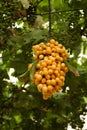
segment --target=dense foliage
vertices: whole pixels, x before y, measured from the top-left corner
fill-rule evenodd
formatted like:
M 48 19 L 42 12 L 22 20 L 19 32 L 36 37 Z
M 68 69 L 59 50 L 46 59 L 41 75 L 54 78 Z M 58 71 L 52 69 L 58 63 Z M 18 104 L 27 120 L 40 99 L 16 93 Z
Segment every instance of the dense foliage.
M 80 115 L 87 115 L 87 56 L 86 58 L 87 50 L 87 0 L 28 0 L 0 0 L 0 130 L 41 130 L 55 130 L 55 128 L 59 130 L 67 130 L 67 125 L 69 124 L 76 130 L 80 130 L 83 128 L 84 120 Z M 57 93 L 52 96 L 47 100 L 43 100 L 42 95 L 37 89 L 35 84 L 31 83 L 30 79 L 29 77 L 30 73 L 28 69 L 28 64 L 34 62 L 32 50 L 32 46 L 40 43 L 41 42 L 48 42 L 50 38 L 53 38 L 66 47 L 69 52 L 71 56 L 67 62 L 69 69 L 70 69 L 66 75 L 65 83 L 63 87 L 61 92 Z M 16 83 L 10 82 L 9 72 L 11 68 L 14 68 L 14 72 L 11 74 L 18 79 Z M 51 5 L 51 8 L 49 8 L 49 1 Z

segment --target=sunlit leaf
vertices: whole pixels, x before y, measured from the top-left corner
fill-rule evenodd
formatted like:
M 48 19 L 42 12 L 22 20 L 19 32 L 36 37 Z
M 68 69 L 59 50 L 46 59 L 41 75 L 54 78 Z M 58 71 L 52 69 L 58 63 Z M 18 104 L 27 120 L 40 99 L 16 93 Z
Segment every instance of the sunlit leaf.
M 75 76 L 80 76 L 79 71 L 69 63 L 66 61 L 65 62 L 70 71 L 74 73 Z

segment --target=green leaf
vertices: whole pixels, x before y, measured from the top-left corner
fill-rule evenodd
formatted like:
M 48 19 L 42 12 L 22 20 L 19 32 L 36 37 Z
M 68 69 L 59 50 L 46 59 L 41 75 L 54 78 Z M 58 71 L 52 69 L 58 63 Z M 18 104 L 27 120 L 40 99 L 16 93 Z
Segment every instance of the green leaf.
M 67 66 L 71 72 L 73 72 L 75 76 L 80 76 L 79 71 L 68 62 L 66 61 L 64 61 Z
M 38 62 L 38 60 L 34 61 L 32 64 L 32 68 L 30 70 L 30 80 L 32 83 L 34 75 L 36 67 L 36 65 Z
M 26 40 L 26 43 L 32 42 L 32 39 L 34 43 L 32 43 L 32 45 L 36 43 L 35 42 L 37 43 L 39 41 L 45 38 L 46 38 L 47 32 L 46 30 L 36 29 L 32 29 L 32 30 L 24 34 L 24 37 L 23 35 L 25 42 Z M 35 40 L 35 41 L 34 42 L 34 40 Z
M 29 83 L 30 78 L 29 80 L 29 75 L 30 73 L 28 69 L 26 72 L 19 76 L 18 77 L 19 81 L 27 83 L 28 81 Z
M 17 55 L 16 56 L 16 57 L 10 61 L 10 67 L 15 69 L 15 73 L 18 75 L 23 74 L 27 69 L 28 61 L 23 58 L 25 57 L 21 54 Z
M 63 8 L 64 5 L 63 0 L 53 0 L 53 3 L 54 9 L 59 9 Z

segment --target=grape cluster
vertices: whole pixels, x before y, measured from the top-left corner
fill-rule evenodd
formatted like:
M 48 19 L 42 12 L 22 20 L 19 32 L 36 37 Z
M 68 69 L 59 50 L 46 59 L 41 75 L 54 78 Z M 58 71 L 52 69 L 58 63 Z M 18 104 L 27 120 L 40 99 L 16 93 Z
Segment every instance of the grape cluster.
M 69 55 L 66 50 L 64 46 L 53 39 L 51 39 L 49 43 L 46 44 L 42 42 L 40 43 L 41 44 L 35 45 L 32 47 L 34 51 L 34 58 L 35 60 L 39 59 L 39 61 L 36 66 L 36 70 L 35 70 L 33 82 L 37 85 L 37 88 L 40 93 L 41 91 L 43 95 L 43 99 L 47 100 L 50 96 L 55 93 L 60 91 L 62 86 L 64 86 L 64 82 L 66 74 L 66 73 L 68 70 L 67 66 L 65 65 L 64 60 L 68 58 L 69 56 Z

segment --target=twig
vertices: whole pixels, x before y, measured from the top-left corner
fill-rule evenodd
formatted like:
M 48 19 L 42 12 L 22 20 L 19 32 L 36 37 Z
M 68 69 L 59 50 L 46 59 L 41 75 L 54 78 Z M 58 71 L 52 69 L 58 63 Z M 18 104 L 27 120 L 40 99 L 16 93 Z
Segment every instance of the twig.
M 79 11 L 81 9 L 74 9 L 70 10 L 56 10 L 50 11 L 50 14 L 53 14 L 62 12 L 66 12 L 75 11 Z M 41 13 L 31 14 L 34 15 L 48 15 L 48 12 L 43 12 L 45 13 Z
M 50 0 L 48 0 L 48 15 L 49 27 L 48 34 L 48 38 L 50 38 L 51 34 L 51 7 Z

